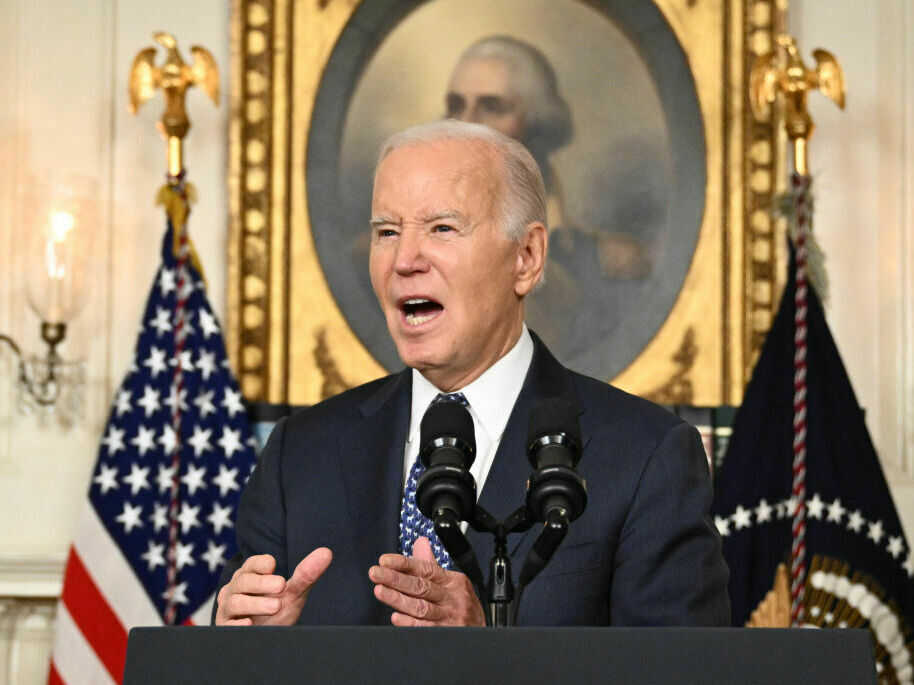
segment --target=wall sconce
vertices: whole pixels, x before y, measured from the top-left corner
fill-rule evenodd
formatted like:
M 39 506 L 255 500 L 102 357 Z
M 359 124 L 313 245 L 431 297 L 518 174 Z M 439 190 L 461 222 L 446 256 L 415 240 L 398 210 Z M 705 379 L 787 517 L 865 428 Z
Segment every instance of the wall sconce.
M 17 381 L 20 411 L 27 413 L 37 410 L 56 413 L 61 423 L 67 425 L 82 414 L 85 367 L 84 360 L 66 361 L 59 355 L 58 346 L 65 339 L 68 323 L 79 313 L 86 301 L 89 259 L 92 251 L 92 233 L 96 225 L 93 193 L 87 192 L 89 183 L 86 179 L 69 179 L 29 185 L 21 194 L 23 223 L 28 232 L 26 259 L 26 280 L 28 303 L 41 321 L 40 334 L 48 349 L 43 356 L 25 355 L 18 344 L 8 335 L 0 334 L 0 342 L 6 342 L 18 359 L 19 365 Z

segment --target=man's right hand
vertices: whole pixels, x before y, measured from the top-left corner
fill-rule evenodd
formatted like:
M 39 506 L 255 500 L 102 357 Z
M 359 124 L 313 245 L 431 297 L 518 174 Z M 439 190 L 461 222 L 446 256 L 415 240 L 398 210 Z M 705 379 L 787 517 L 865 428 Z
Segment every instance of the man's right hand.
M 233 575 L 229 583 L 221 588 L 217 597 L 218 606 L 215 625 L 292 625 L 297 621 L 311 588 L 330 565 L 332 558 L 331 549 L 322 547 L 314 550 L 300 562 L 289 579 L 273 574 L 276 564 L 274 557 L 266 554 L 249 557 Z

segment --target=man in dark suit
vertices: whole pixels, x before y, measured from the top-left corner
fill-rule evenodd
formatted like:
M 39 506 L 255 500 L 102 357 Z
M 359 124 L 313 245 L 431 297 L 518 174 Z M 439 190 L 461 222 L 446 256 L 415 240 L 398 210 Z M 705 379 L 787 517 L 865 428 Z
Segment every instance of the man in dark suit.
M 414 506 L 419 421 L 430 403 L 448 400 L 468 404 L 477 436 L 478 455 L 472 473 L 482 487 L 479 503 L 501 519 L 523 501 L 525 480 L 530 473 L 524 442 L 530 410 L 543 398 L 564 397 L 579 407 L 583 446 L 579 470 L 588 482 L 590 503 L 547 568 L 526 590 L 517 623 L 545 625 L 729 625 L 726 570 L 716 530 L 708 515 L 711 492 L 706 460 L 696 431 L 661 408 L 563 368 L 524 324 L 524 299 L 542 278 L 546 255 L 545 192 L 537 165 L 521 144 L 485 127 L 450 121 L 415 127 L 392 137 L 383 147 L 376 173 L 372 207 L 371 280 L 406 371 L 353 389 L 279 422 L 243 495 L 237 519 L 240 558 L 226 568 L 217 601 L 216 623 L 229 625 L 310 623 L 315 624 L 483 625 L 483 608 L 466 576 L 452 569 L 450 560 Z M 519 565 L 537 536 L 535 529 L 509 538 L 510 553 Z M 482 557 L 491 551 L 485 535 L 467 534 Z

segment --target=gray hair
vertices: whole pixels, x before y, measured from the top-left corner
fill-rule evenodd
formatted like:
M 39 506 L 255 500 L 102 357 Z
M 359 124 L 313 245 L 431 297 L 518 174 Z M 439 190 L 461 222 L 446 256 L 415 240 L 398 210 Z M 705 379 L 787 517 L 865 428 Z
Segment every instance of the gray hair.
M 392 135 L 381 146 L 376 169 L 390 153 L 399 148 L 451 140 L 481 143 L 496 152 L 502 163 L 502 187 L 500 191 L 501 227 L 507 237 L 516 241 L 522 238 L 528 225 L 535 222 L 546 224 L 546 194 L 542 173 L 532 155 L 521 143 L 487 126 L 448 119 L 414 126 Z
M 552 152 L 568 143 L 573 136 L 573 125 L 569 106 L 559 92 L 555 71 L 545 55 L 533 45 L 507 35 L 495 35 L 480 39 L 467 48 L 460 56 L 455 71 L 464 62 L 475 59 L 496 59 L 506 64 L 512 73 L 511 86 L 515 93 L 523 98 L 525 106 L 525 127 L 523 141 L 538 160 L 543 160 Z

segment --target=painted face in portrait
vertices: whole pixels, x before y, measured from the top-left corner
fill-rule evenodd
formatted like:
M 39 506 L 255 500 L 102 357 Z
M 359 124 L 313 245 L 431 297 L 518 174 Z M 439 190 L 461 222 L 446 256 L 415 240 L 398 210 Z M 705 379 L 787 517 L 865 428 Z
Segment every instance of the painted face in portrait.
M 372 206 L 370 264 L 371 281 L 402 362 L 419 370 L 443 391 L 459 388 L 472 381 L 510 349 L 519 335 L 523 320 L 523 297 L 533 288 L 542 270 L 542 246 L 530 248 L 531 234 L 517 242 L 508 238 L 499 225 L 499 182 L 494 182 L 493 169 L 500 163 L 492 150 L 478 142 L 443 140 L 438 142 L 413 144 L 393 150 L 380 162 L 375 179 Z
M 512 88 L 512 71 L 507 63 L 495 57 L 463 59 L 456 67 L 451 77 L 446 96 L 446 117 L 485 125 L 517 140 L 523 140 L 526 109 L 522 99 Z

